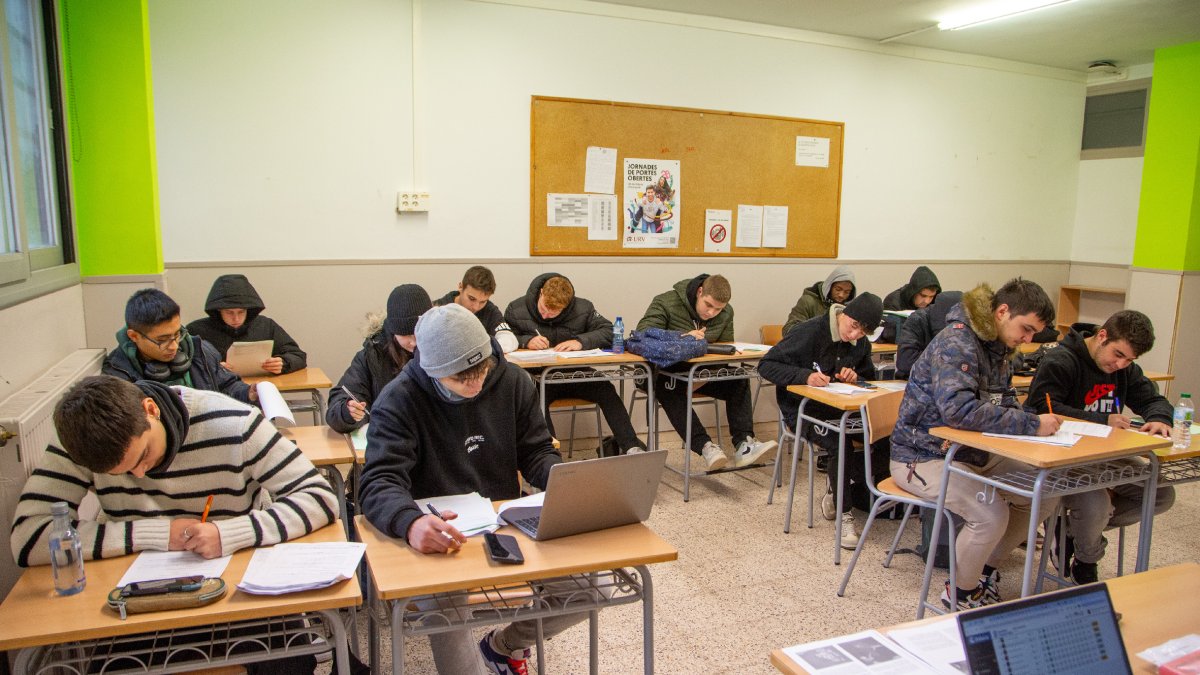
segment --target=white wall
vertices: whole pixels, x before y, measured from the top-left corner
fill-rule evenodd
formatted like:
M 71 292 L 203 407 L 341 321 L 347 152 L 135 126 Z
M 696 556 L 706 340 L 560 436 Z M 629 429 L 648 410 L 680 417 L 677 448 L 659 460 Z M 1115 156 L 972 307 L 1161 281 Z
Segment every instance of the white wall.
M 1137 226 L 1143 157 L 1132 158 L 1085 160 L 1080 162 L 1076 212 L 1070 255 L 1071 261 L 1132 265 Z
M 872 260 L 1064 260 L 1071 253 L 1084 89 L 1081 76 L 1056 70 L 840 38 L 805 42 L 803 32 L 567 0 L 542 2 L 548 9 L 455 0 L 359 0 L 350 3 L 321 0 L 149 1 L 164 252 L 166 261 L 332 259 L 524 258 L 528 253 L 530 95 L 620 100 L 832 120 L 846 122 L 840 257 Z M 434 206 L 428 217 L 395 214 L 395 192 L 410 186 L 430 189 Z M 412 135 L 414 34 L 416 39 L 416 156 Z M 580 7 L 612 15 L 582 15 Z
M 0 375 L 0 401 L 34 380 L 50 367 L 75 350 L 85 346 L 83 295 L 79 284 L 0 310 Z

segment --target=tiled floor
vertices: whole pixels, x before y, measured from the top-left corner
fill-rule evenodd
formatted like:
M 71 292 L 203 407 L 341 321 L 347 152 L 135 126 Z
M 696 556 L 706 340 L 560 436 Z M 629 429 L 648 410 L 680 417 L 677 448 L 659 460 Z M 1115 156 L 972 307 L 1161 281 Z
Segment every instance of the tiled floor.
M 803 464 L 791 534 L 782 533 L 785 495 L 777 494 L 774 505 L 765 504 L 771 476 L 769 467 L 693 479 L 690 503 L 682 502 L 682 477 L 668 471 L 661 486 L 650 526 L 679 550 L 679 561 L 651 566 L 655 595 L 656 672 L 665 674 L 726 673 L 772 673 L 768 653 L 775 648 L 913 619 L 923 565 L 915 555 L 898 555 L 889 570 L 880 565 L 899 521 L 877 521 L 845 597 L 834 594 L 845 567 L 832 565 L 833 522 L 821 519 L 818 504 L 814 529 L 805 527 L 806 492 Z M 1180 486 L 1174 509 L 1156 518 L 1152 567 L 1199 559 L 1200 546 L 1200 485 Z M 600 617 L 600 672 L 608 674 L 641 673 L 641 607 L 634 605 L 604 611 Z M 587 673 L 587 631 L 584 623 L 553 639 L 547 646 L 548 673 Z M 434 673 L 427 641 L 418 639 L 407 645 L 407 673 Z M 1019 594 L 1020 556 L 1015 552 L 1002 569 L 1004 598 Z M 1101 577 L 1115 576 L 1115 532 L 1111 533 L 1110 554 L 1101 564 Z M 663 433 L 663 446 L 671 448 L 668 464 L 681 465 L 678 439 Z M 919 540 L 919 526 L 910 525 L 900 546 L 912 548 Z M 774 432 L 774 425 L 761 424 L 758 437 L 768 439 Z M 934 576 L 937 585 L 945 579 L 944 571 Z M 575 459 L 588 458 L 588 453 L 575 452 Z M 1131 541 L 1136 538 L 1136 527 L 1129 530 Z M 866 514 L 857 514 L 860 527 Z

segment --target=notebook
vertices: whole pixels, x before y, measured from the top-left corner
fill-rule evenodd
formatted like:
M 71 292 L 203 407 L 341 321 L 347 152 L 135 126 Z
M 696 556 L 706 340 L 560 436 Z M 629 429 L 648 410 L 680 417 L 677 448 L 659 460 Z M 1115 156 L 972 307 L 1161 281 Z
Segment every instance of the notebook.
M 649 517 L 666 460 L 666 452 L 657 451 L 557 464 L 551 468 L 545 492 L 540 495 L 541 505 L 524 506 L 519 502 L 503 506 L 498 515 L 501 520 L 516 527 L 532 538 L 540 541 L 644 521 Z
M 1130 675 L 1131 671 L 1107 588 L 1104 584 L 1090 584 L 1057 592 L 972 610 L 959 615 L 958 624 L 970 671 L 974 675 L 1018 675 L 1052 673 L 1059 675 L 1074 673 L 1090 675 Z

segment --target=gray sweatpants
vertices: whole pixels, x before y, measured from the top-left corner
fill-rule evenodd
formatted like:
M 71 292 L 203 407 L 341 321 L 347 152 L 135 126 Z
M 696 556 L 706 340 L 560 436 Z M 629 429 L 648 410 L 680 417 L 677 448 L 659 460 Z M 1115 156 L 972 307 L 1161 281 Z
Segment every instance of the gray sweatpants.
M 1063 505 L 1069 510 L 1068 521 L 1068 531 L 1074 540 L 1074 557 L 1084 563 L 1098 563 L 1104 556 L 1107 542 L 1103 536 L 1103 530 L 1131 525 L 1140 522 L 1143 493 L 1142 484 L 1127 484 L 1104 490 L 1095 490 L 1066 497 Z M 1154 509 L 1156 515 L 1163 513 L 1173 505 L 1175 494 L 1174 487 L 1166 486 L 1156 489 Z M 1134 465 L 1146 463 L 1139 459 L 1119 460 Z

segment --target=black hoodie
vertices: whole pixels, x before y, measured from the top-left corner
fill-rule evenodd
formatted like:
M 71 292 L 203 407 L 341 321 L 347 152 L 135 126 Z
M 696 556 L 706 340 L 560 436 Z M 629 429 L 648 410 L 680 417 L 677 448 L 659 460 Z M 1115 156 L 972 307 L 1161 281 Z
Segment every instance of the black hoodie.
M 947 291 L 938 294 L 934 302 L 924 308 L 914 311 L 902 325 L 897 335 L 896 377 L 907 380 L 913 366 L 925 348 L 947 324 L 947 316 L 951 309 L 961 302 L 963 293 L 959 291 Z
M 913 302 L 913 297 L 922 290 L 928 288 L 934 288 L 937 294 L 941 293 L 940 281 L 928 266 L 919 266 L 911 276 L 908 283 L 888 294 L 884 300 L 884 306 L 885 310 L 901 311 L 918 309 Z
M 531 485 L 544 489 L 551 466 L 562 461 L 552 444 L 533 381 L 520 368 L 507 362 L 493 339 L 495 365 L 489 373 L 479 394 L 471 399 L 453 402 L 446 399 L 421 367 L 419 349 L 397 377 L 385 387 L 371 409 L 371 422 L 368 428 L 366 458 L 360 494 L 362 512 L 375 527 L 389 536 L 405 539 L 412 523 L 423 514 L 414 500 L 476 491 L 491 500 L 519 498 L 518 470 Z
M 1032 382 L 1026 404 L 1032 406 L 1040 414 L 1048 412 L 1046 398 L 1048 394 L 1055 413 L 1107 425 L 1109 415 L 1119 412 L 1116 406 L 1117 400 L 1148 422 L 1161 422 L 1170 426 L 1173 422 L 1173 405 L 1159 393 L 1155 384 L 1146 377 L 1138 364 L 1134 363 L 1109 375 L 1101 371 L 1090 354 L 1085 339 L 1094 335 L 1097 328 L 1094 324 L 1076 323 L 1057 347 L 1049 349 L 1042 358 Z
M 266 306 L 244 274 L 221 275 L 216 279 L 206 300 L 205 311 L 208 317 L 196 320 L 188 324 L 188 331 L 201 337 L 215 347 L 223 359 L 234 342 L 273 340 L 272 356 L 279 357 L 283 360 L 283 374 L 306 368 L 306 354 L 289 334 L 273 320 L 260 314 Z M 220 309 L 247 309 L 246 319 L 239 328 L 234 329 L 225 324 L 220 315 Z
M 597 312 L 591 302 L 577 296 L 553 319 L 544 319 L 536 307 L 541 289 L 550 278 L 564 275 L 551 272 L 535 277 L 525 296 L 510 303 L 505 312 L 504 319 L 516 336 L 520 347 L 525 348 L 530 340 L 539 334 L 547 338 L 552 346 L 571 340 L 578 340 L 584 350 L 609 348 L 612 343 L 612 323 Z

